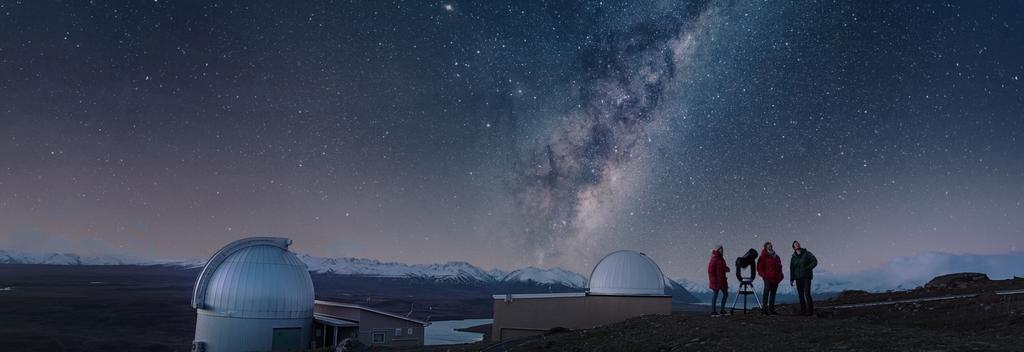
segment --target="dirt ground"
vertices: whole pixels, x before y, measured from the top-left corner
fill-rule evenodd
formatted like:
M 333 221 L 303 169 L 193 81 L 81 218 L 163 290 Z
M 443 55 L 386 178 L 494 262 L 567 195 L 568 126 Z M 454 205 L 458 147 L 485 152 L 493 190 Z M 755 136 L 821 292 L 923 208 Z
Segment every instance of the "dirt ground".
M 0 289 L 10 288 L 0 293 L 0 351 L 147 351 L 182 352 L 189 351 L 195 324 L 195 312 L 190 306 L 191 284 L 199 270 L 185 270 L 157 267 L 114 266 L 94 267 L 67 267 L 51 265 L 0 265 Z
M 716 351 L 750 350 L 819 351 L 873 351 L 886 350 L 915 351 L 1024 351 L 1024 294 L 996 296 L 994 290 L 1024 289 L 1024 280 L 1003 280 L 969 288 L 913 291 L 880 294 L 850 293 L 820 303 L 817 317 L 741 315 L 713 318 L 703 313 L 682 313 L 669 316 L 642 317 L 594 329 L 554 333 L 529 340 L 502 344 L 484 343 L 405 350 L 452 351 Z M 0 351 L 187 351 L 194 331 L 195 313 L 189 306 L 192 284 L 199 271 L 156 267 L 75 267 L 0 265 Z M 951 300 L 843 309 L 820 308 L 835 305 L 943 296 L 949 295 L 980 295 L 976 297 Z M 780 312 L 791 315 L 793 306 L 781 306 Z
M 760 314 L 740 314 L 718 317 L 695 313 L 674 314 L 670 316 L 647 316 L 593 329 L 552 333 L 539 338 L 496 346 L 487 343 L 431 349 L 435 351 L 466 351 L 486 349 L 493 351 L 895 351 L 1021 351 L 1024 347 L 1024 295 L 994 295 L 994 289 L 1024 289 L 1024 280 L 995 282 L 987 288 L 948 290 L 918 290 L 910 293 L 860 294 L 820 303 L 815 317 L 794 316 L 793 305 L 781 306 L 781 316 L 764 316 Z M 833 309 L 824 307 L 843 304 L 943 296 L 948 294 L 981 294 L 977 297 L 938 301 L 896 304 L 872 307 Z
M 193 285 L 200 270 L 157 266 L 96 266 L 12 265 L 0 264 L 0 352 L 57 351 L 73 351 L 77 352 L 108 351 L 189 352 L 195 329 L 196 314 L 190 303 Z M 313 278 L 319 298 L 358 303 L 389 311 L 406 311 L 415 306 L 416 318 L 439 320 L 490 316 L 492 301 L 486 291 L 479 293 L 457 286 L 407 280 L 335 278 L 327 275 L 314 274 Z M 429 294 L 412 295 L 422 291 Z

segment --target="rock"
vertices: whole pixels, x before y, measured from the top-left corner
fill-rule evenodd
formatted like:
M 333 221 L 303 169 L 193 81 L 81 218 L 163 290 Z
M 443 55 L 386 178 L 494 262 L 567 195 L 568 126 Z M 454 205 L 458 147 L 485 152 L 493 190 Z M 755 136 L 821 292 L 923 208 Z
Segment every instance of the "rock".
M 862 290 L 844 290 L 833 300 L 844 300 L 854 298 L 866 297 L 871 294 L 867 292 Z
M 934 278 L 925 285 L 925 288 L 932 289 L 961 288 L 967 288 L 980 286 L 990 282 L 988 276 L 982 273 L 956 273 L 939 276 Z
M 994 304 L 1001 303 L 1003 299 L 993 292 L 985 292 L 978 295 L 977 298 L 978 301 L 984 304 L 990 304 L 988 305 Z
M 548 330 L 543 334 L 548 335 L 550 335 L 557 334 L 570 331 L 569 329 L 562 327 L 555 327 Z

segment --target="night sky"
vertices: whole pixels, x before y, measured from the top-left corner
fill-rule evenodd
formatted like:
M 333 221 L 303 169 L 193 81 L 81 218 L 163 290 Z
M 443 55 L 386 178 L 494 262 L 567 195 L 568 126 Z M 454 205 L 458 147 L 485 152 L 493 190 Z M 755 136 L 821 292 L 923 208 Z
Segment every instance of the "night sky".
M 323 256 L 351 256 L 416 263 L 462 260 L 484 267 L 560 266 L 586 274 L 597 259 L 615 249 L 636 249 L 651 255 L 669 276 L 701 278 L 710 247 L 723 243 L 728 257 L 772 239 L 781 250 L 798 239 L 832 272 L 863 270 L 895 257 L 929 251 L 984 254 L 1020 251 L 1024 240 L 1024 2 L 717 1 L 605 2 L 539 1 L 355 1 L 349 2 L 35 1 L 0 1 L 0 248 L 163 257 L 205 257 L 229 241 L 248 235 L 276 234 L 293 238 L 295 251 Z

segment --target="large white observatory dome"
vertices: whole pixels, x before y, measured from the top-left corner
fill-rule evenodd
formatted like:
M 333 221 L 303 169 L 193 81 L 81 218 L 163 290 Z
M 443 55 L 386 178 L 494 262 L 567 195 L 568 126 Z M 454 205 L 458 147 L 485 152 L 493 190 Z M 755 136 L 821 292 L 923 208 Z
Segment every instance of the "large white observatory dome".
M 599 261 L 592 271 L 588 286 L 590 295 L 665 295 L 665 281 L 663 273 L 654 261 L 642 253 L 629 250 L 621 250 L 609 254 Z
M 199 276 L 194 289 L 192 304 L 198 313 L 195 340 L 198 348 L 209 352 L 267 350 L 289 348 L 299 349 L 308 347 L 313 317 L 314 290 L 311 278 L 304 263 L 288 250 L 291 241 L 285 238 L 263 237 L 254 237 L 231 242 L 212 256 Z

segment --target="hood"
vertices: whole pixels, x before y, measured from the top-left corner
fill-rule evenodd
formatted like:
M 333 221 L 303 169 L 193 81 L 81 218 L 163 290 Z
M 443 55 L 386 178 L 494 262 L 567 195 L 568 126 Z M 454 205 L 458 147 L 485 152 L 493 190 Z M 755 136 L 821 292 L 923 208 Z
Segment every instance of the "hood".
M 768 252 L 768 250 L 763 248 L 760 253 L 761 257 L 771 256 L 773 255 L 777 256 L 777 253 L 774 253 L 774 251 L 771 253 Z
M 722 256 L 722 254 L 721 253 L 714 250 L 711 251 L 712 255 L 712 258 L 721 258 Z
M 801 256 L 802 256 L 809 252 L 808 248 L 804 247 L 801 247 L 800 255 L 795 252 L 793 254 L 794 257 Z

